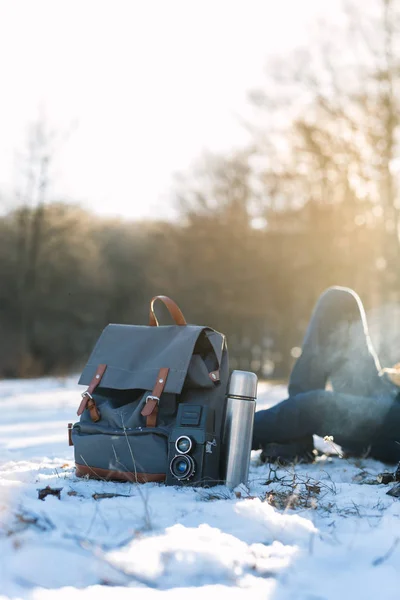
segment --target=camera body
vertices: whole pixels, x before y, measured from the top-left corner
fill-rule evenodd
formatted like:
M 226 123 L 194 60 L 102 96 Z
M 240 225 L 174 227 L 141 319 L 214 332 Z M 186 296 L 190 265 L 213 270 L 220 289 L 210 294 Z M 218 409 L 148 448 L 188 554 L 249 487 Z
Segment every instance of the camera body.
M 223 482 L 221 475 L 220 460 L 220 439 L 215 430 L 215 417 L 214 410 L 209 406 L 185 403 L 179 405 L 177 415 L 176 423 L 169 437 L 168 448 L 168 457 L 166 485 L 191 486 L 212 486 Z

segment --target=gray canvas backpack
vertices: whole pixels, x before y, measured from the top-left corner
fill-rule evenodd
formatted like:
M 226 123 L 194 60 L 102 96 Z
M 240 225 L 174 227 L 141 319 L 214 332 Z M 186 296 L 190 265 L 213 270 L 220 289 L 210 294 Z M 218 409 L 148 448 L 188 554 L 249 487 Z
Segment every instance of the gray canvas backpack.
M 145 482 L 150 481 L 163 482 L 169 469 L 169 438 L 176 424 L 178 408 L 190 426 L 197 412 L 212 415 L 211 421 L 207 416 L 207 426 L 211 431 L 207 448 L 213 451 L 214 479 L 222 479 L 220 461 L 220 443 L 225 413 L 225 399 L 228 376 L 228 356 L 224 336 L 211 328 L 187 324 L 182 313 L 173 300 L 164 296 L 156 296 L 150 302 L 150 326 L 110 324 L 104 329 L 93 350 L 78 382 L 87 386 L 77 413 L 81 419 L 70 428 L 70 443 L 74 446 L 76 475 L 108 480 Z M 154 312 L 155 300 L 163 301 L 169 311 L 176 325 L 160 326 Z

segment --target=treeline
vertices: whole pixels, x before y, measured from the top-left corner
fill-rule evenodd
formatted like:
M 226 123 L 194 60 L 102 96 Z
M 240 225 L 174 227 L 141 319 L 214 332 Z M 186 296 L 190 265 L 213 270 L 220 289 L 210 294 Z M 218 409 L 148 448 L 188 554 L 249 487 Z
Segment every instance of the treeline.
M 321 43 L 267 67 L 265 88 L 251 92 L 246 125 L 249 132 L 248 146 L 228 156 L 208 156 L 177 181 L 175 201 L 180 213 L 180 221 L 136 223 L 104 219 L 71 205 L 51 202 L 48 183 L 51 149 L 42 127 L 33 130 L 28 157 L 26 191 L 15 199 L 15 208 L 0 219 L 0 376 L 28 376 L 77 370 L 87 357 L 102 327 L 110 322 L 147 323 L 148 302 L 154 294 L 168 294 L 177 301 L 190 322 L 210 325 L 227 334 L 233 367 L 251 368 L 263 376 L 283 377 L 288 374 L 315 301 L 324 288 L 336 284 L 353 287 L 376 317 L 372 327 L 384 363 L 398 361 L 400 280 L 400 153 L 399 149 L 400 83 L 400 0 L 372 0 L 360 9 L 355 1 L 339 31 L 321 30 Z
M 292 348 L 299 345 L 313 304 L 324 287 L 338 283 L 355 287 L 369 304 L 379 301 L 379 230 L 357 225 L 342 212 L 340 206 L 319 206 L 311 202 L 294 214 L 281 215 L 271 227 L 255 229 L 246 215 L 231 205 L 212 215 L 190 215 L 180 224 L 164 222 L 136 223 L 103 219 L 74 206 L 55 203 L 42 207 L 39 218 L 32 209 L 18 209 L 0 220 L 0 373 L 4 378 L 71 372 L 81 367 L 101 330 L 109 322 L 148 324 L 148 302 L 154 294 L 168 294 L 178 302 L 189 322 L 213 326 L 227 334 L 233 366 L 253 369 L 263 376 L 285 376 L 290 368 Z M 163 322 L 168 323 L 168 315 L 160 311 Z M 40 234 L 34 234 L 40 221 Z

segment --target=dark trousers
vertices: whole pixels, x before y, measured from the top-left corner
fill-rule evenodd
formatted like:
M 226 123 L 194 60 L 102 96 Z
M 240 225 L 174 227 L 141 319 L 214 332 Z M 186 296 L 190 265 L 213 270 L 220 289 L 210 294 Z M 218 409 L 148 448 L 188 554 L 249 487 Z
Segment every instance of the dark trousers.
M 334 287 L 324 292 L 317 302 L 304 339 L 301 355 L 294 366 L 289 383 L 289 398 L 269 409 L 257 412 L 255 416 L 253 443 L 253 449 L 261 448 L 269 442 L 287 443 L 314 434 L 323 437 L 327 435 L 333 436 L 335 442 L 351 453 L 361 454 L 369 451 L 370 456 L 388 462 L 400 461 L 400 389 L 382 375 L 380 365 L 369 336 L 365 312 L 359 297 L 351 289 Z M 329 381 L 332 391 L 324 389 Z

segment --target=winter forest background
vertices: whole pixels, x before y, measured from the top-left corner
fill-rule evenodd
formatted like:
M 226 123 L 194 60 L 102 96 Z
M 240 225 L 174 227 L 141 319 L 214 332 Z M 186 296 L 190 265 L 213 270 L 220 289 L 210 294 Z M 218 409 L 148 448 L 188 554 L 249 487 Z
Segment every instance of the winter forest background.
M 232 367 L 251 368 L 264 377 L 285 378 L 297 353 L 311 310 L 321 290 L 335 283 L 355 288 L 368 309 L 383 362 L 396 362 L 400 273 L 400 159 L 399 140 L 400 90 L 400 0 L 344 3 L 341 24 L 322 23 L 313 44 L 266 63 L 264 86 L 248 91 L 248 111 L 242 119 L 249 143 L 229 153 L 200 155 L 196 166 L 177 175 L 173 200 L 178 219 L 137 221 L 103 217 L 77 204 L 73 198 L 55 197 L 50 193 L 53 163 L 59 134 L 43 117 L 28 125 L 26 147 L 21 154 L 19 182 L 13 195 L 2 193 L 0 200 L 0 377 L 25 377 L 72 372 L 82 366 L 103 326 L 110 322 L 147 324 L 149 298 L 156 294 L 170 295 L 181 307 L 189 322 L 211 325 L 228 336 Z M 132 179 L 141 165 L 132 163 Z

